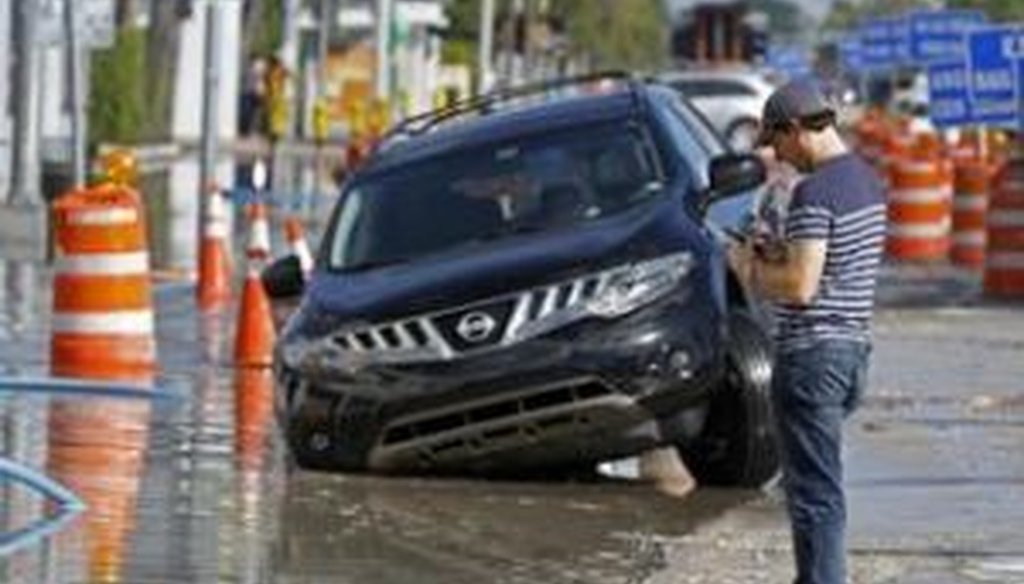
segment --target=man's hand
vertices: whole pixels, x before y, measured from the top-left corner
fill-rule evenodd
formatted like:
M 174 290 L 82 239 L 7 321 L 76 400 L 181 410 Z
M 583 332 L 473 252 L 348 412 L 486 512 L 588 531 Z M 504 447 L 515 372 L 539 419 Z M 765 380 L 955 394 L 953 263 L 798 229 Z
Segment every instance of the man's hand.
M 751 282 L 751 275 L 753 263 L 755 260 L 755 253 L 751 244 L 744 242 L 734 242 L 727 247 L 726 251 L 729 265 L 740 281 L 741 285 L 749 289 Z

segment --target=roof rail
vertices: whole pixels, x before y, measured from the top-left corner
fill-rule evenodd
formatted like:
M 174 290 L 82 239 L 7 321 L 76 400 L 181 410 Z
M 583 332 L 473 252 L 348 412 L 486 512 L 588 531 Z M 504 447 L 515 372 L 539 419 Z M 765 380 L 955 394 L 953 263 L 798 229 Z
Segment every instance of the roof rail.
M 629 87 L 634 102 L 638 102 L 637 85 L 647 78 L 631 72 L 615 70 L 591 73 L 505 88 L 457 101 L 445 107 L 405 119 L 388 130 L 377 143 L 380 147 L 397 137 L 404 135 L 411 136 L 423 133 L 442 122 L 473 112 L 489 113 L 494 105 L 514 99 L 542 93 L 550 90 L 587 84 L 607 80 L 623 82 Z

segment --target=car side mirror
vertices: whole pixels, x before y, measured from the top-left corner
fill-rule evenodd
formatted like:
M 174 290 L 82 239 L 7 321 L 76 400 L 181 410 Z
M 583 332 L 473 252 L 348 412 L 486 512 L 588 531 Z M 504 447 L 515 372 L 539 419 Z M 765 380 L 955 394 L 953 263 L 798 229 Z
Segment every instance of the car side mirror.
M 767 177 L 767 171 L 763 162 L 757 155 L 748 153 L 730 153 L 717 156 L 710 161 L 708 171 L 710 185 L 702 200 L 702 210 L 706 209 L 712 203 L 737 195 L 755 188 L 764 183 Z
M 278 300 L 296 297 L 303 293 L 305 286 L 305 279 L 298 256 L 291 254 L 274 261 L 263 270 L 261 278 L 266 293 L 273 300 Z

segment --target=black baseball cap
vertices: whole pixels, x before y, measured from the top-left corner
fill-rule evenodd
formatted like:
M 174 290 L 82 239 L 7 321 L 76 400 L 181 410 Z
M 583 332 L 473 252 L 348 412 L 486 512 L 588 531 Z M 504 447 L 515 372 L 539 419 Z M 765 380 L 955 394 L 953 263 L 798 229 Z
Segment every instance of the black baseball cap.
M 826 116 L 835 116 L 835 111 L 815 82 L 807 79 L 792 80 L 774 91 L 766 102 L 762 113 L 761 130 L 755 143 L 760 146 L 768 145 L 774 133 L 787 127 L 798 125 L 802 122 Z

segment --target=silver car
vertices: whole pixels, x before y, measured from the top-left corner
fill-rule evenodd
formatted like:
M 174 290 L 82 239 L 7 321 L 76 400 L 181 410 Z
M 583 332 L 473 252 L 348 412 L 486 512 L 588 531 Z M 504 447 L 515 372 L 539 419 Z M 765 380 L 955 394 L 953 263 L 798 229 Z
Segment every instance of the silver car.
M 683 93 L 737 152 L 750 150 L 756 137 L 763 107 L 774 87 L 761 73 L 751 70 L 697 70 L 667 72 L 660 76 L 660 80 Z

